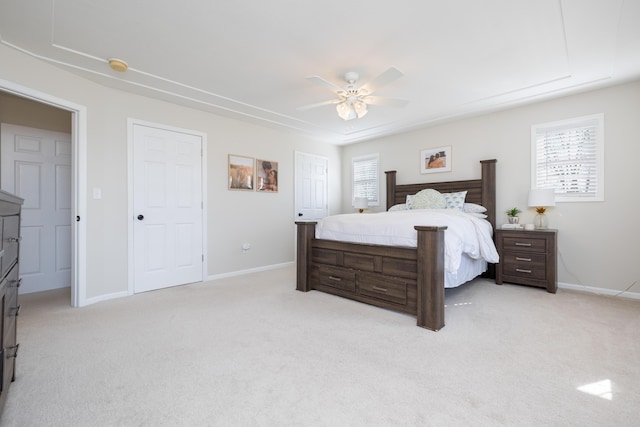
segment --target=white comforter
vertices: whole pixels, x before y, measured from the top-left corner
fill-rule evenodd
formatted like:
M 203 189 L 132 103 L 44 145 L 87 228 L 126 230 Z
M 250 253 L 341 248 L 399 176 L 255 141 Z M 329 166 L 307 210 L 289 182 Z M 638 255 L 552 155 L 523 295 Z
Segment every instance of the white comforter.
M 432 226 L 447 226 L 445 233 L 445 270 L 452 273 L 456 272 L 460 266 L 461 258 L 463 253 L 474 259 L 483 259 L 491 263 L 497 263 L 499 259 L 492 237 L 492 228 L 490 222 L 460 211 L 445 209 L 422 209 L 370 214 L 349 214 L 330 216 L 319 221 L 316 227 L 316 238 L 323 239 L 394 246 L 417 247 L 417 232 L 413 227 L 417 225 Z

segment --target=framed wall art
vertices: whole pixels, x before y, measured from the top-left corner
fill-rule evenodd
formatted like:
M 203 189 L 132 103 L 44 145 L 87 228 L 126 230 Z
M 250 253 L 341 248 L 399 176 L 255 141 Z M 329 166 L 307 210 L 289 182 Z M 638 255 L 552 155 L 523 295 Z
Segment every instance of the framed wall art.
M 248 190 L 253 191 L 255 179 L 254 158 L 228 154 L 228 188 L 231 190 Z
M 451 157 L 451 146 L 445 146 L 436 148 L 421 150 L 421 174 L 440 172 L 447 172 L 451 171 L 452 158 Z
M 278 192 L 278 162 L 274 161 L 260 159 L 256 159 L 256 190 L 263 192 Z

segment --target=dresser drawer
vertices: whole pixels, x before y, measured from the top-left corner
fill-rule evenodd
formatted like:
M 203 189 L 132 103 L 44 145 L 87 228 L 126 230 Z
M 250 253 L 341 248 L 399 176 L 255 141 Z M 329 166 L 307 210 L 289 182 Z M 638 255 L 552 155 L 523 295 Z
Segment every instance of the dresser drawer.
M 397 304 L 406 305 L 407 301 L 407 294 L 408 282 L 401 280 L 392 280 L 388 277 L 379 276 L 374 274 L 358 273 L 358 293 L 364 295 L 391 302 Z
M 354 292 L 356 288 L 355 283 L 355 272 L 352 270 L 320 266 L 319 269 L 319 284 L 343 290 Z
M 505 252 L 511 250 L 529 252 L 545 253 L 547 249 L 546 246 L 546 239 L 542 238 L 528 237 L 522 236 L 524 237 L 504 237 L 503 242 L 503 248 Z

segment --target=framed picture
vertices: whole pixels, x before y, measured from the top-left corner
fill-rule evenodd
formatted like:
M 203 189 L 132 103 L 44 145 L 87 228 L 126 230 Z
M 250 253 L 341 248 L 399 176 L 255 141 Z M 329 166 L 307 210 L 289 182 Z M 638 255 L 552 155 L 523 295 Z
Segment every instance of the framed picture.
M 249 190 L 253 191 L 255 179 L 254 159 L 249 157 L 239 156 L 230 154 L 228 157 L 228 188 L 231 190 Z
M 278 192 L 278 162 L 274 161 L 260 159 L 256 159 L 256 190 L 264 192 Z
M 451 154 L 451 146 L 443 147 L 421 150 L 421 174 L 440 172 L 447 172 L 451 171 L 451 165 L 452 161 Z

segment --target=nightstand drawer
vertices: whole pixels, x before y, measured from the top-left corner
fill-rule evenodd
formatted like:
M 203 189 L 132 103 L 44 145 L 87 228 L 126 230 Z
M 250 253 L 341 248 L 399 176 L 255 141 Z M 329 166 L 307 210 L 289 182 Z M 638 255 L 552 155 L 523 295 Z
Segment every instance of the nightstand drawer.
M 505 252 L 501 261 L 503 264 L 503 274 L 506 275 L 545 280 L 546 275 L 545 254 L 525 253 L 527 252 L 521 253 Z
M 503 242 L 503 247 L 504 251 L 513 250 L 529 252 L 545 253 L 547 249 L 546 248 L 546 239 L 542 238 L 526 237 L 504 237 Z
M 319 281 L 320 285 L 328 286 L 339 289 L 347 290 L 355 293 L 355 272 L 352 270 L 320 266 L 319 271 Z

